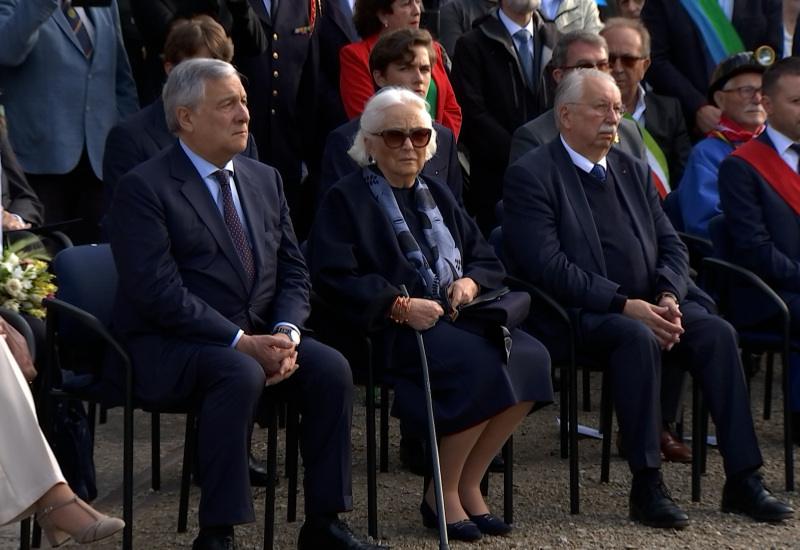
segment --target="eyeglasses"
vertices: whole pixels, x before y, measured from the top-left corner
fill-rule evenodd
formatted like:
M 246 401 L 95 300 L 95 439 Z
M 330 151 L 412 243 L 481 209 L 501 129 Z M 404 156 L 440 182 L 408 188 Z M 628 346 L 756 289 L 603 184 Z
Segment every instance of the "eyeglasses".
M 575 102 L 568 102 L 569 105 L 583 105 L 588 107 L 594 111 L 598 116 L 605 117 L 612 110 L 616 116 L 620 118 L 626 114 L 627 110 L 624 104 L 616 104 L 604 103 L 594 104 Z
M 407 139 L 410 139 L 412 146 L 416 148 L 426 147 L 429 143 L 432 135 L 432 130 L 427 128 L 416 128 L 407 133 L 398 129 L 388 129 L 378 133 L 371 133 L 371 135 L 382 137 L 385 145 L 390 148 L 398 148 L 402 147 Z
M 726 93 L 733 92 L 737 92 L 739 96 L 743 99 L 749 100 L 753 98 L 756 93 L 762 93 L 762 88 L 757 88 L 753 86 L 744 86 L 736 88 L 719 90 Z
M 609 71 L 610 66 L 608 61 L 604 61 L 594 62 L 584 61 L 572 66 L 568 66 L 562 67 L 563 71 L 575 69 L 590 69 L 595 68 L 601 71 L 605 72 Z
M 612 67 L 616 65 L 616 61 L 619 59 L 623 66 L 627 68 L 633 68 L 638 61 L 645 59 L 644 57 L 635 56 L 630 54 L 619 54 L 609 53 L 609 65 Z

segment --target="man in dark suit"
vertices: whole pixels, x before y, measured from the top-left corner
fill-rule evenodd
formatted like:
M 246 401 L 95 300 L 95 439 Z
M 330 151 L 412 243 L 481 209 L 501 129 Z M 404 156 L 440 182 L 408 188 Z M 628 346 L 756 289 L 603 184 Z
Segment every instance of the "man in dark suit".
M 301 404 L 300 450 L 303 457 L 306 517 L 298 542 L 299 550 L 323 548 L 363 550 L 377 548 L 358 541 L 336 514 L 352 508 L 350 440 L 352 381 L 349 366 L 340 354 L 308 337 L 300 338 L 308 313 L 308 274 L 293 233 L 278 171 L 240 155 L 247 143 L 249 117 L 246 96 L 237 71 L 225 62 L 208 59 L 192 59 L 179 64 L 170 74 L 163 95 L 169 128 L 181 139 L 178 144 L 125 175 L 118 184 L 109 215 L 110 241 L 120 279 L 113 317 L 114 326 L 133 359 L 136 397 L 144 403 L 166 405 L 190 401 L 198 407 L 198 472 L 202 489 L 199 513 L 200 531 L 192 550 L 234 549 L 233 525 L 255 520 L 247 468 L 248 446 L 254 417 L 265 386 L 278 385 Z
M 651 167 L 659 177 L 666 176 L 664 188 L 668 192 L 676 187 L 682 176 L 691 150 L 691 141 L 687 131 L 680 103 L 677 99 L 655 93 L 651 90 L 646 90 L 643 80 L 650 65 L 650 49 L 651 39 L 649 33 L 639 19 L 613 18 L 608 20 L 599 34 L 605 38 L 609 48 L 609 61 L 611 73 L 620 89 L 627 114 L 637 122 L 641 130 L 652 136 L 652 141 L 645 140 Z M 662 157 L 666 162 L 666 172 L 659 166 L 653 166 L 654 160 L 657 164 Z
M 302 241 L 307 231 L 313 214 L 315 189 L 305 181 L 306 175 L 318 173 L 320 159 L 315 157 L 317 135 L 319 59 L 318 38 L 315 28 L 318 11 L 318 0 L 248 0 L 252 9 L 258 16 L 267 41 L 266 51 L 256 56 L 237 56 L 237 67 L 247 78 L 247 88 L 251 103 L 251 131 L 258 147 L 260 160 L 276 168 L 282 176 L 295 230 Z
M 460 140 L 470 150 L 470 172 L 472 184 L 466 201 L 468 210 L 474 215 L 485 236 L 496 226 L 494 213 L 495 205 L 502 197 L 502 179 L 507 166 L 512 134 L 519 127 L 540 114 L 545 108 L 545 83 L 543 77 L 544 68 L 550 60 L 557 33 L 553 22 L 545 23 L 537 10 L 540 0 L 499 0 L 499 7 L 476 21 L 473 29 L 458 39 L 451 78 L 455 94 L 463 114 L 463 123 Z
M 727 477 L 722 498 L 722 511 L 748 514 L 756 519 L 774 521 L 793 516 L 792 509 L 768 493 L 759 470 L 763 460 L 757 444 L 734 328 L 715 315 L 713 301 L 689 281 L 687 251 L 664 214 L 647 165 L 611 147 L 622 109 L 621 95 L 612 77 L 596 69 L 571 72 L 559 85 L 555 106 L 560 137 L 520 158 L 506 173 L 503 226 L 504 244 L 512 273 L 541 286 L 563 305 L 576 310 L 579 336 L 584 352 L 608 362 L 613 381 L 615 407 L 621 431 L 627 443 L 628 461 L 633 480 L 629 503 L 631 518 L 649 526 L 682 528 L 690 520 L 672 499 L 661 478 L 659 448 L 661 430 L 660 383 L 662 368 L 686 367 L 697 379 L 714 422 Z
M 604 38 L 591 31 L 574 31 L 560 37 L 554 49 L 551 64 L 553 65 L 552 78 L 557 85 L 564 76 L 577 69 L 592 68 L 609 71 L 608 54 L 608 47 Z M 535 147 L 552 140 L 558 135 L 558 131 L 553 110 L 548 110 L 516 130 L 513 135 L 508 162 L 512 163 Z M 624 151 L 646 161 L 647 157 L 641 132 L 634 121 L 623 119 L 618 128 L 619 132 L 614 145 Z
M 422 29 L 410 28 L 400 30 L 378 39 L 370 53 L 370 69 L 377 88 L 396 86 L 407 88 L 425 98 L 430 86 L 432 67 L 437 58 L 430 33 Z M 360 126 L 361 117 L 359 116 L 336 129 L 328 135 L 322 161 L 320 186 L 318 194 L 318 205 L 328 190 L 341 179 L 360 168 L 347 153 Z M 454 133 L 443 125 L 433 122 L 437 135 L 437 153 L 425 163 L 421 173 L 439 178 L 446 183 L 460 204 L 462 195 L 462 177 Z
M 163 100 L 159 97 L 155 102 L 119 123 L 111 129 L 107 137 L 103 162 L 103 178 L 105 209 L 110 205 L 116 183 L 126 172 L 176 143 L 176 136 L 167 128 Z M 227 36 L 223 27 L 206 14 L 174 22 L 164 45 L 163 58 L 163 70 L 167 75 L 179 62 L 196 57 L 205 57 L 231 62 L 234 54 L 233 40 Z M 248 146 L 242 154 L 258 161 L 257 149 L 251 134 L 248 139 Z
M 722 161 L 719 171 L 719 193 L 726 224 L 734 245 L 732 260 L 755 272 L 779 293 L 789 308 L 794 339 L 800 334 L 800 243 L 797 237 L 800 226 L 800 210 L 796 200 L 800 177 L 796 176 L 799 157 L 796 144 L 800 141 L 800 114 L 794 99 L 800 94 L 800 58 L 792 57 L 780 60 L 763 73 L 763 105 L 767 113 L 768 126 L 762 134 L 741 147 Z M 800 358 L 792 354 L 790 375 L 793 438 L 796 444 L 800 444 Z M 741 308 L 749 317 L 740 321 L 755 324 L 778 314 L 771 305 L 745 294 L 736 298 L 742 300 Z M 764 168 L 764 164 L 780 167 L 783 171 L 776 180 Z M 746 153 L 751 150 L 763 163 L 755 163 Z
M 2 187 L 2 231 L 11 231 L 25 229 L 41 225 L 44 218 L 44 209 L 36 194 L 27 182 L 25 175 L 9 143 L 7 133 L 0 125 L 0 183 Z
M 683 5 L 684 1 L 697 3 L 693 0 L 647 0 L 641 12 L 642 19 L 652 36 L 652 68 L 648 74 L 648 81 L 658 93 L 678 98 L 682 106 L 688 129 L 700 138 L 713 130 L 719 119 L 720 113 L 718 108 L 707 101 L 706 91 L 713 69 L 727 54 L 712 58 L 708 45 L 708 39 L 704 37 L 692 18 Z M 719 8 L 724 22 L 737 34 L 746 50 L 755 51 L 759 46 L 768 45 L 776 52 L 783 52 L 782 0 L 734 0 L 726 4 L 732 8 L 731 13 Z M 737 53 L 729 50 L 728 54 Z

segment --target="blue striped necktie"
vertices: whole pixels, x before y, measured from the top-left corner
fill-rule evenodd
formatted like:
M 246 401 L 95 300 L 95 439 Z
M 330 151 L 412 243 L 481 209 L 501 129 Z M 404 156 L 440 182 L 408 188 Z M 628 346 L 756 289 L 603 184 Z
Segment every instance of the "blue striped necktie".
M 71 0 L 62 0 L 62 10 L 83 50 L 85 57 L 90 58 L 93 52 L 93 46 L 88 32 L 81 18 L 72 5 Z

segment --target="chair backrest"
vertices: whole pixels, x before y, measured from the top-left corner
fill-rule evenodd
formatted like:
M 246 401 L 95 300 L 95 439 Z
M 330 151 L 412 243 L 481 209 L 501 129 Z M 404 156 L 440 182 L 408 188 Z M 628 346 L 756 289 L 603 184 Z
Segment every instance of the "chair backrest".
M 506 265 L 503 255 L 503 248 L 502 244 L 503 238 L 502 231 L 502 227 L 498 226 L 493 229 L 490 234 L 488 239 L 488 243 L 493 247 L 495 254 L 502 263 Z
M 733 258 L 733 243 L 727 228 L 723 214 L 719 214 L 710 220 L 708 227 L 713 247 L 713 257 L 731 262 Z
M 678 197 L 677 191 L 672 191 L 666 195 L 663 204 L 663 209 L 676 231 L 684 231 L 684 223 Z
M 74 306 L 94 316 L 106 327 L 110 325 L 112 311 L 118 278 L 110 247 L 109 244 L 85 245 L 64 249 L 54 257 L 53 266 L 58 285 L 57 298 Z M 93 342 L 102 345 L 100 337 L 88 330 L 81 324 L 72 322 L 68 319 L 63 319 L 59 328 L 59 340 L 68 343 L 71 337 L 81 341 L 85 347 Z

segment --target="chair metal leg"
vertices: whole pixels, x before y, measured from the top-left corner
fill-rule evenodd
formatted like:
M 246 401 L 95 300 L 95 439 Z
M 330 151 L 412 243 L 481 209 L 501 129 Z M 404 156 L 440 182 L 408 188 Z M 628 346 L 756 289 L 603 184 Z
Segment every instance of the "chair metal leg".
M 583 370 L 583 381 L 582 385 L 583 399 L 583 410 L 586 412 L 590 412 L 591 408 L 590 395 L 590 378 L 591 372 L 589 366 L 584 366 Z
M 125 523 L 125 527 L 123 531 L 123 550 L 133 550 L 132 538 L 133 517 L 133 439 L 134 435 L 133 428 L 133 412 L 132 399 L 130 395 L 132 383 L 128 380 L 127 385 L 128 397 L 127 401 L 128 405 L 124 407 L 123 482 L 123 520 Z M 128 376 L 130 379 L 130 372 Z
M 612 425 L 613 401 L 612 394 L 611 373 L 604 373 L 602 378 L 601 401 L 601 428 L 603 432 L 602 447 L 601 478 L 601 482 L 609 482 L 610 476 L 611 435 L 614 431 Z
M 263 546 L 264 550 L 273 550 L 275 514 L 275 480 L 277 472 L 277 444 L 278 414 L 277 405 L 273 402 L 268 405 L 268 433 L 267 484 L 265 495 L 265 511 L 264 542 Z
M 704 469 L 706 443 L 704 433 L 704 425 L 706 421 L 706 413 L 703 402 L 702 393 L 697 381 L 693 378 L 692 392 L 693 402 L 692 415 L 693 413 L 692 428 L 692 493 L 691 497 L 693 502 L 699 502 L 701 497 L 701 475 Z
M 568 445 L 569 439 L 568 435 L 569 417 L 568 403 L 569 395 L 569 381 L 571 375 L 567 372 L 569 365 L 563 366 L 560 369 L 561 382 L 560 387 L 560 436 L 561 458 L 565 459 L 569 457 L 569 449 Z
M 151 412 L 151 486 L 154 491 L 159 491 L 161 486 L 160 463 L 160 414 L 157 412 Z
M 577 413 L 578 407 L 577 402 L 578 398 L 577 393 L 577 360 L 576 356 L 574 335 L 570 333 L 570 364 L 568 381 L 569 387 L 569 413 L 567 417 L 569 428 L 569 458 L 570 480 L 570 510 L 571 514 L 578 514 L 580 506 L 579 489 L 578 446 L 578 430 Z
M 504 466 L 504 521 L 509 524 L 513 523 L 513 461 L 513 435 L 509 437 L 503 448 L 502 453 L 505 465 Z
M 31 546 L 30 536 L 31 536 L 31 518 L 26 518 L 20 522 L 20 550 L 30 550 Z
M 389 433 L 389 393 L 387 384 L 381 384 L 381 401 L 380 406 L 381 410 L 380 425 L 380 472 L 385 473 L 389 471 L 388 467 L 389 455 L 388 445 Z
M 793 445 L 792 434 L 792 413 L 791 415 L 789 376 L 790 361 L 789 334 L 784 334 L 784 347 L 781 358 L 782 366 L 783 399 L 784 419 L 784 443 L 785 465 L 785 486 L 787 491 L 794 491 Z
M 182 533 L 187 532 L 189 492 L 190 492 L 192 465 L 195 457 L 197 430 L 196 425 L 196 415 L 190 412 L 186 417 L 185 435 L 184 442 L 184 450 L 179 503 L 178 532 Z
M 288 479 L 287 514 L 287 522 L 296 522 L 298 483 L 299 411 L 297 404 L 292 402 L 286 403 L 286 428 L 285 432 L 286 442 L 286 468 Z
M 368 501 L 368 534 L 374 538 L 378 539 L 377 514 L 377 480 L 375 407 L 375 383 L 372 360 L 372 344 L 368 339 L 365 343 L 365 359 L 367 380 L 366 387 L 366 420 L 367 442 L 367 479 Z
M 771 417 L 772 388 L 774 371 L 774 352 L 767 352 L 767 361 L 764 385 L 765 385 L 763 418 L 768 421 Z

